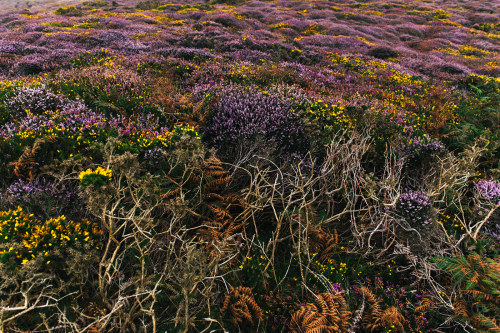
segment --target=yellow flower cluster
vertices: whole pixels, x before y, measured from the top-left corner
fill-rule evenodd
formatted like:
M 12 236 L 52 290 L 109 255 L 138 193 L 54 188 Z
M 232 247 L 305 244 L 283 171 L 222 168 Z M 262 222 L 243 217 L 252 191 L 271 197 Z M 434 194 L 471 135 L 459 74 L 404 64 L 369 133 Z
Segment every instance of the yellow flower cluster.
M 363 42 L 367 45 L 369 46 L 373 46 L 377 44 L 374 44 L 376 43 L 370 42 L 365 38 L 361 36 L 359 36 L 355 38 Z
M 113 178 L 112 177 L 112 170 L 106 168 L 98 167 L 96 170 L 88 169 L 84 171 L 80 172 L 79 177 L 80 180 L 82 180 L 88 175 L 101 175 L 109 179 Z
M 352 129 L 354 120 L 346 114 L 344 106 L 337 104 L 328 105 L 321 100 L 319 100 L 311 104 L 309 111 L 303 115 L 309 118 L 325 122 L 327 127 L 337 126 L 343 129 Z
M 446 227 L 454 227 L 457 231 L 459 228 L 462 232 L 463 231 L 465 230 L 463 225 L 461 221 L 455 216 L 451 216 L 442 212 L 440 212 L 438 221 Z
M 277 23 L 273 25 L 271 25 L 271 28 L 276 29 L 288 28 L 289 27 L 289 23 L 286 23 L 281 22 Z
M 77 68 L 85 68 L 108 69 L 121 69 L 122 65 L 123 57 L 116 54 L 115 53 L 104 48 L 102 48 L 98 54 L 92 55 L 90 51 L 86 51 L 79 55 L 79 56 L 72 60 L 74 64 Z
M 419 80 L 414 80 L 411 75 L 398 71 L 392 70 L 393 73 L 391 77 L 391 81 L 403 85 L 410 85 L 414 84 L 419 85 L 423 84 L 423 82 Z
M 194 127 L 186 125 L 176 125 L 172 131 L 167 131 L 161 134 L 146 131 L 139 134 L 135 139 L 135 140 L 139 147 L 144 148 L 148 147 L 155 143 L 158 143 L 167 148 L 171 147 L 179 138 L 186 134 L 198 140 L 202 140 L 200 136 L 196 131 Z
M 96 223 L 92 223 L 85 219 L 79 222 L 70 221 L 63 215 L 43 221 L 33 218 L 33 214 L 24 213 L 22 208 L 18 207 L 16 210 L 0 211 L 0 259 L 7 257 L 14 257 L 23 265 L 38 255 L 42 255 L 46 259 L 51 256 L 51 251 L 60 250 L 61 246 L 69 244 L 73 246 L 76 242 L 85 243 L 95 240 L 101 233 Z M 2 248 L 2 244 L 19 244 L 16 246 L 11 246 Z M 46 263 L 50 263 L 50 259 Z
M 490 76 L 475 74 L 473 74 L 468 77 L 475 82 L 477 81 L 482 82 L 484 82 L 484 84 L 491 84 L 500 85 L 500 78 Z
M 230 75 L 232 80 L 237 80 L 239 81 L 248 79 L 250 74 L 250 76 L 254 74 L 251 67 L 247 65 L 240 62 L 236 62 L 231 66 L 231 70 Z
M 484 50 L 468 45 L 462 45 L 464 46 L 460 46 L 458 50 L 450 48 L 443 49 L 439 49 L 436 51 L 447 53 L 455 56 L 459 56 L 464 58 L 467 59 L 474 59 L 478 57 L 484 57 L 492 55 L 492 53 L 486 50 Z
M 303 31 L 303 34 L 306 35 L 313 35 L 324 34 L 326 31 L 326 29 L 316 24 L 310 24 L 307 29 Z

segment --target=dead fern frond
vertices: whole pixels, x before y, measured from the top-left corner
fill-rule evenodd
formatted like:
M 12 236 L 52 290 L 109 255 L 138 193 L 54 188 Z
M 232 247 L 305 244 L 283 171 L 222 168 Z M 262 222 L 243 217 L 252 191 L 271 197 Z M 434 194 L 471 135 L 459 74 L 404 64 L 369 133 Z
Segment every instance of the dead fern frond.
M 491 318 L 484 315 L 480 313 L 477 313 L 472 316 L 471 320 L 475 327 L 480 327 L 484 328 L 488 330 L 488 332 L 498 333 L 500 332 L 499 319 L 497 318 Z
M 464 320 L 472 324 L 476 329 L 483 330 L 494 331 L 498 329 L 498 318 L 500 318 L 500 283 L 500 258 L 491 259 L 483 257 L 476 253 L 466 256 L 448 257 L 435 259 L 437 266 L 449 274 L 454 282 L 455 286 L 459 287 L 460 295 L 453 304 L 455 312 L 455 317 Z
M 231 176 L 226 176 L 228 177 L 220 178 L 216 179 L 207 183 L 204 188 L 206 192 L 216 191 L 221 189 L 228 184 L 231 180 Z
M 245 322 L 249 324 L 253 327 L 256 321 L 261 321 L 263 318 L 263 312 L 262 310 L 255 301 L 254 297 L 250 288 L 241 286 L 234 288 L 232 288 L 229 294 L 225 296 L 221 313 L 224 314 L 228 313 L 230 322 L 236 326 Z
M 175 196 L 180 193 L 180 188 L 176 188 L 176 189 L 168 191 L 168 192 L 161 195 L 161 199 L 169 199 Z
M 333 251 L 338 244 L 338 235 L 336 230 L 333 231 L 333 235 L 327 232 L 320 226 L 319 226 L 310 230 L 310 247 L 313 253 L 317 253 L 320 261 L 327 260 L 331 255 Z
M 289 328 L 294 333 L 303 333 L 324 332 L 328 333 L 347 332 L 348 328 L 348 323 L 352 313 L 347 309 L 347 305 L 342 295 L 333 295 L 329 293 L 318 294 L 315 303 L 309 303 L 303 306 L 296 312 L 291 317 Z
M 452 304 L 453 306 L 455 311 L 455 315 L 463 317 L 467 319 L 470 319 L 470 314 L 468 310 L 467 305 L 464 299 L 463 298 L 459 298 Z
M 392 306 L 384 310 L 380 318 L 376 323 L 376 324 L 379 328 L 383 328 L 387 327 L 391 325 L 394 325 L 395 329 L 402 331 L 404 331 L 404 325 L 406 322 L 406 320 L 397 307 Z
M 424 313 L 431 309 L 433 302 L 432 304 L 432 300 L 426 297 L 422 299 L 422 301 L 421 305 L 415 308 L 415 312 Z
M 93 326 L 89 327 L 89 328 L 87 332 L 90 333 L 101 333 L 101 331 L 94 326 Z
M 233 219 L 233 218 L 229 212 L 226 209 L 220 208 L 214 205 L 209 205 L 209 208 L 214 215 L 215 215 L 218 220 L 229 219 Z
M 219 169 L 214 170 L 210 168 L 207 168 L 204 173 L 205 175 L 213 177 L 227 177 L 227 176 L 229 172 L 225 170 L 217 170 Z
M 203 195 L 204 199 L 215 199 L 223 201 L 225 198 L 225 197 L 219 194 L 215 193 L 206 193 Z
M 10 166 L 13 166 L 13 171 L 16 176 L 17 177 L 26 179 L 32 182 L 36 176 L 36 168 L 37 164 L 35 159 L 37 154 L 45 143 L 55 143 L 57 139 L 53 136 L 48 136 L 43 138 L 37 138 L 34 143 L 32 147 L 27 147 L 23 153 L 18 160 L 19 161 L 9 163 Z
M 365 315 L 362 321 L 362 326 L 365 330 L 370 331 L 374 331 L 379 327 L 377 323 L 382 319 L 382 315 L 383 313 L 380 304 L 380 302 L 375 295 L 371 290 L 364 286 L 360 286 L 359 290 L 364 296 L 368 306 L 368 309 L 365 310 Z
M 225 170 L 221 161 L 213 155 L 204 160 L 200 166 L 201 178 L 209 180 L 203 187 L 203 199 L 209 199 L 210 203 L 203 205 L 204 208 L 200 214 L 202 218 L 202 227 L 198 231 L 198 237 L 206 246 L 209 253 L 212 258 L 222 258 L 239 249 L 239 245 L 243 240 L 242 233 L 244 230 L 244 223 L 235 220 L 234 215 L 242 208 L 243 199 L 238 195 L 234 193 L 224 193 L 226 187 L 232 179 L 228 171 Z M 230 259 L 229 264 L 235 261 Z

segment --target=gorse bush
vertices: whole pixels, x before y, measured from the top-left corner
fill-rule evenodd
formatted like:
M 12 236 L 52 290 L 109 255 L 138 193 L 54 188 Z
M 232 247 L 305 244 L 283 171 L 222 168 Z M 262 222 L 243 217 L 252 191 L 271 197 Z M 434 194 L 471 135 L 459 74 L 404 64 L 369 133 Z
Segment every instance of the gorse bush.
M 59 15 L 68 16 L 74 16 L 78 17 L 83 16 L 83 14 L 82 10 L 74 6 L 70 6 L 66 7 L 61 7 L 56 10 L 55 13 Z
M 100 236 L 101 232 L 97 225 L 85 220 L 78 222 L 70 221 L 63 215 L 43 221 L 33 218 L 33 214 L 25 214 L 21 207 L 14 210 L 4 211 L 0 212 L 0 232 L 2 247 L 0 262 L 7 267 L 14 269 L 19 265 L 27 264 L 31 260 L 41 256 L 44 260 L 46 265 L 64 259 L 63 252 L 67 248 L 83 249 L 83 244 L 86 243 L 96 244 Z
M 106 169 L 99 166 L 96 170 L 89 169 L 82 171 L 79 175 L 80 181 L 80 185 L 84 188 L 90 185 L 99 186 L 106 184 L 112 177 L 112 172 L 110 169 Z
M 155 9 L 162 5 L 163 3 L 162 1 L 152 0 L 148 0 L 146 1 L 140 1 L 136 6 L 137 9 L 144 10 L 148 10 Z

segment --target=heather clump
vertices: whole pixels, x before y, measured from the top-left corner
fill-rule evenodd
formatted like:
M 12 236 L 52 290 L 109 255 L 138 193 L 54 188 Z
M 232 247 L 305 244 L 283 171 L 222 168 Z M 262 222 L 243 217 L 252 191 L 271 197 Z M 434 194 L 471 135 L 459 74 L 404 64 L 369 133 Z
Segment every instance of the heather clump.
M 481 180 L 475 183 L 475 189 L 478 195 L 481 199 L 489 201 L 496 205 L 500 205 L 500 183 L 492 180 Z
M 76 184 L 72 182 L 56 183 L 46 178 L 38 178 L 30 182 L 22 179 L 13 183 L 0 194 L 0 198 L 5 208 L 13 209 L 20 206 L 26 213 L 31 213 L 40 218 L 61 214 L 71 217 L 84 215 L 85 207 L 79 197 L 80 191 Z
M 210 109 L 211 117 L 204 131 L 204 136 L 208 144 L 218 148 L 223 152 L 236 148 L 240 145 L 244 147 L 252 146 L 258 139 L 262 139 L 270 145 L 276 147 L 276 153 L 283 157 L 287 154 L 302 153 L 307 149 L 308 141 L 304 134 L 304 130 L 299 119 L 293 112 L 291 106 L 277 96 L 266 91 L 262 91 L 255 87 L 243 87 L 235 85 L 231 85 L 222 88 Z M 260 150 L 264 147 L 255 147 L 254 149 Z
M 438 155 L 446 152 L 446 148 L 439 140 L 430 138 L 426 136 L 421 137 L 415 136 L 417 137 L 411 137 L 404 142 L 403 152 L 402 150 L 403 155 L 408 157 L 411 162 L 421 161 L 434 155 Z
M 388 47 L 375 47 L 371 49 L 370 49 L 367 54 L 376 58 L 383 59 L 395 58 L 399 56 L 398 52 Z
M 40 86 L 38 87 L 23 87 L 17 88 L 14 92 L 14 96 L 5 102 L 5 104 L 9 114 L 15 119 L 22 118 L 26 116 L 27 111 L 33 114 L 39 115 L 47 111 L 55 111 L 63 107 L 67 101 L 60 94 L 59 96 L 51 91 L 47 86 Z
M 432 203 L 429 198 L 425 193 L 418 191 L 408 191 L 401 194 L 396 203 L 394 210 L 397 214 L 404 218 L 411 226 L 416 227 L 426 227 L 432 223 Z

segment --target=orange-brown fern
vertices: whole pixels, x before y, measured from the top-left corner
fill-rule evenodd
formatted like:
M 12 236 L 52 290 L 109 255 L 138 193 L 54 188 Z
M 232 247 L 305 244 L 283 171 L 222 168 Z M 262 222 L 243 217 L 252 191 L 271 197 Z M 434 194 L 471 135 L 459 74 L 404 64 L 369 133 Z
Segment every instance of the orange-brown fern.
M 239 286 L 240 287 L 232 288 L 229 294 L 225 296 L 225 297 L 221 311 L 222 315 L 227 313 L 231 322 L 235 326 L 246 322 L 252 326 L 257 322 L 263 320 L 263 311 L 257 304 L 250 288 Z
M 400 331 L 404 331 L 404 325 L 406 324 L 406 320 L 397 307 L 392 306 L 388 308 L 383 311 L 381 317 L 377 320 L 375 324 L 377 325 L 379 329 L 382 329 L 389 326 L 394 325 L 395 329 Z
M 324 230 L 320 225 L 310 231 L 310 250 L 315 253 L 317 253 L 320 261 L 327 260 L 331 255 L 333 251 L 338 244 L 338 235 L 336 230 L 333 230 L 333 233 L 329 233 Z
M 294 333 L 312 333 L 323 332 L 328 333 L 347 332 L 349 327 L 349 320 L 351 317 L 351 313 L 348 309 L 345 299 L 340 295 L 333 295 L 329 293 L 321 293 L 316 298 L 315 303 L 309 303 L 303 306 L 296 312 L 291 317 L 289 328 Z
M 365 313 L 363 317 L 362 324 L 363 329 L 367 331 L 373 331 L 379 328 L 379 325 L 377 324 L 382 318 L 383 313 L 380 305 L 380 301 L 371 290 L 364 286 L 360 286 L 359 290 L 364 296 L 368 306 L 365 310 Z
M 225 193 L 225 188 L 231 180 L 228 170 L 225 170 L 220 160 L 213 155 L 202 163 L 200 167 L 202 178 L 207 180 L 204 188 L 203 198 L 206 206 L 205 212 L 200 215 L 203 217 L 202 223 L 203 227 L 198 230 L 199 239 L 205 244 L 208 251 L 211 256 L 221 258 L 234 251 L 242 241 L 242 232 L 244 232 L 244 224 L 236 220 L 235 215 L 232 211 L 237 211 L 243 206 L 244 202 L 236 193 Z
M 36 176 L 36 166 L 37 164 L 35 158 L 37 154 L 45 143 L 55 143 L 57 139 L 53 136 L 46 136 L 48 137 L 40 138 L 36 139 L 32 147 L 27 147 L 21 156 L 18 161 L 9 163 L 10 166 L 13 166 L 13 171 L 16 177 L 23 178 L 28 180 L 33 181 Z

